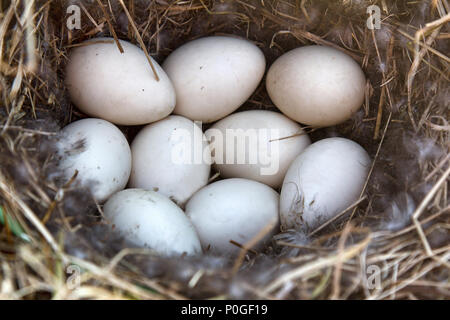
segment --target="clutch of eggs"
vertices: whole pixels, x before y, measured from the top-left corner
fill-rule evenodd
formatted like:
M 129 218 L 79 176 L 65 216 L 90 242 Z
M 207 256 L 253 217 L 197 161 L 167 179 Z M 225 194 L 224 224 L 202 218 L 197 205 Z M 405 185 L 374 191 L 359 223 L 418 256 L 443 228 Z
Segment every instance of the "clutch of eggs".
M 260 49 L 247 40 L 229 37 L 213 36 L 190 41 L 171 53 L 162 66 L 150 57 L 158 76 L 157 80 L 143 51 L 131 43 L 121 40 L 122 54 L 112 38 L 97 38 L 83 43 L 71 51 L 65 79 L 72 101 L 81 111 L 94 118 L 77 121 L 65 127 L 59 145 L 60 164 L 67 180 L 77 172 L 79 181 L 90 188 L 93 196 L 99 203 L 108 200 L 104 206 L 105 219 L 133 245 L 149 248 L 162 255 L 198 254 L 203 250 L 234 256 L 239 250 L 238 244 L 260 250 L 279 229 L 280 223 L 283 229 L 314 228 L 339 213 L 358 199 L 367 176 L 370 158 L 356 142 L 341 138 L 328 138 L 312 144 L 299 123 L 320 127 L 338 124 L 350 118 L 361 106 L 364 98 L 365 76 L 358 64 L 350 57 L 333 48 L 321 46 L 307 46 L 291 50 L 277 59 L 269 69 L 266 80 L 266 87 L 270 97 L 283 114 L 264 110 L 245 111 L 231 114 L 247 100 L 259 85 L 265 70 L 265 58 Z M 124 135 L 115 125 L 145 125 L 134 139 L 130 148 Z M 208 185 L 212 163 L 224 179 Z M 193 121 L 215 122 L 204 134 L 200 125 Z M 274 190 L 281 187 L 281 196 Z

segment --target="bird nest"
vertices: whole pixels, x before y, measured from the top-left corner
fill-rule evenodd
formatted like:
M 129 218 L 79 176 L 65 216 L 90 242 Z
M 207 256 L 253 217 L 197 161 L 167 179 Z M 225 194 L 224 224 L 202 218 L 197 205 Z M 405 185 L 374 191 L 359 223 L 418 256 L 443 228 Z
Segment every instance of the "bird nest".
M 449 7 L 446 0 L 421 1 L 349 0 L 321 1 L 235 0 L 166 0 L 144 1 L 136 0 L 34 1 L 13 0 L 0 2 L 0 298 L 27 299 L 80 299 L 103 298 L 138 299 L 228 298 L 293 299 L 449 299 L 449 259 L 450 255 L 448 178 L 450 173 L 449 138 L 449 56 Z M 76 178 L 66 181 L 58 170 L 54 147 L 60 127 L 85 116 L 71 104 L 63 79 L 69 50 L 84 40 L 99 36 L 113 36 L 145 47 L 160 64 L 168 54 L 185 42 L 207 35 L 235 35 L 247 38 L 262 49 L 269 65 L 284 52 L 300 46 L 314 44 L 331 46 L 350 55 L 362 66 L 367 78 L 365 102 L 360 111 L 341 126 L 308 130 L 313 141 L 329 136 L 342 136 L 356 141 L 368 151 L 374 161 L 361 197 L 352 207 L 307 235 L 291 230 L 276 235 L 269 246 L 260 252 L 243 249 L 237 258 L 227 259 L 209 254 L 200 257 L 164 258 L 144 249 L 127 248 L 123 241 L 107 228 L 101 217 L 101 208 L 77 182 Z M 264 81 L 241 109 L 275 109 L 267 94 Z M 120 127 L 131 141 L 139 127 Z M 78 7 L 80 14 L 80 26 L 72 20 Z

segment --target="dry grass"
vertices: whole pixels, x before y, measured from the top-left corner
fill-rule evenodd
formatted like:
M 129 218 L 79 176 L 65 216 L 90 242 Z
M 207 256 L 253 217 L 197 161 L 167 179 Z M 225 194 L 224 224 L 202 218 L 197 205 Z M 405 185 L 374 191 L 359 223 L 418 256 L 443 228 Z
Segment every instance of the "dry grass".
M 0 299 L 157 299 L 212 298 L 320 299 L 446 299 L 450 298 L 449 263 L 450 253 L 448 180 L 450 172 L 449 141 L 449 6 L 446 0 L 420 1 L 276 1 L 217 1 L 197 0 L 175 1 L 98 1 L 81 3 L 82 29 L 69 31 L 66 26 L 68 2 L 55 0 L 43 1 L 12 0 L 0 2 L 0 218 Z M 337 134 L 356 140 L 370 152 L 374 162 L 361 199 L 334 221 L 316 230 L 308 238 L 290 230 L 275 237 L 272 245 L 263 253 L 248 251 L 233 262 L 210 256 L 188 259 L 162 259 L 145 250 L 126 249 L 121 240 L 106 232 L 99 213 L 100 209 L 77 184 L 75 178 L 62 182 L 56 170 L 52 144 L 57 137 L 58 128 L 84 115 L 70 105 L 63 83 L 64 67 L 70 47 L 99 34 L 126 39 L 142 46 L 160 63 L 175 47 L 189 40 L 211 34 L 232 34 L 248 38 L 264 51 L 269 64 L 285 51 L 306 44 L 330 45 L 349 54 L 362 65 L 368 77 L 365 106 L 353 119 L 338 127 L 311 131 L 312 139 Z M 273 108 L 262 84 L 242 109 Z M 380 31 L 366 28 L 367 8 L 371 3 L 381 7 L 382 23 Z M 71 274 L 77 267 L 83 272 L 77 284 Z M 123 128 L 131 140 L 137 129 Z

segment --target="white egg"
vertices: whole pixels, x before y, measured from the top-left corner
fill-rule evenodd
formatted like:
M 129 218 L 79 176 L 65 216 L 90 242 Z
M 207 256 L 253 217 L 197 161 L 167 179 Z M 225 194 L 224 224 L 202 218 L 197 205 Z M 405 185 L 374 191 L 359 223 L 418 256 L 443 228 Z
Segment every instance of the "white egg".
M 114 194 L 106 203 L 103 209 L 105 217 L 120 234 L 130 242 L 137 246 L 149 248 L 164 256 L 180 255 L 184 253 L 188 255 L 193 255 L 201 253 L 201 246 L 196 232 L 193 226 L 182 210 L 175 204 L 166 197 L 156 192 L 140 189 L 127 189 Z
M 241 249 L 229 242 L 232 240 L 242 245 L 246 245 L 257 236 L 264 235 L 254 248 L 259 249 L 269 240 L 278 229 L 279 221 L 278 209 L 279 203 L 279 195 L 271 188 L 261 183 L 246 179 L 234 178 L 219 181 L 211 184 L 198 191 L 188 202 L 186 206 L 186 213 L 190 218 L 198 233 L 203 249 L 210 248 L 211 252 L 232 255 L 237 253 Z
M 184 204 L 195 192 L 208 183 L 211 166 L 211 155 L 208 143 L 202 131 L 192 120 L 179 116 L 170 116 L 164 119 L 144 127 L 135 138 L 131 146 L 133 161 L 130 182 L 130 187 L 159 191 L 180 205 Z
M 59 165 L 65 175 L 66 179 L 70 179 L 78 170 L 77 180 L 90 189 L 95 199 L 100 202 L 105 201 L 109 196 L 125 187 L 129 178 L 131 169 L 131 153 L 129 145 L 124 135 L 116 126 L 102 119 L 88 118 L 71 123 L 62 130 L 62 137 L 58 144 L 58 152 L 61 158 Z
M 302 129 L 299 124 L 279 113 L 265 110 L 252 110 L 233 114 L 219 121 L 206 131 L 206 135 L 210 141 L 215 165 L 221 176 L 228 178 L 244 178 L 258 181 L 275 188 L 280 187 L 290 164 L 310 143 L 310 139 Z
M 298 122 L 314 126 L 329 126 L 339 124 L 350 118 L 361 106 L 364 100 L 366 79 L 360 66 L 349 56 L 334 48 L 314 45 L 297 48 L 286 53 L 277 59 L 269 69 L 266 80 L 266 88 L 273 102 L 285 115 Z
M 366 179 L 371 162 L 367 152 L 359 145 L 351 140 L 336 137 L 321 140 L 310 145 L 295 159 L 289 168 L 283 183 L 280 198 L 280 214 L 281 224 L 284 229 L 294 228 L 299 229 L 304 225 L 308 228 L 313 229 L 335 216 L 358 200 Z
M 112 38 L 97 38 L 89 41 L 71 50 L 69 60 L 66 69 L 66 82 L 72 102 L 82 111 L 91 116 L 101 118 L 120 125 L 137 125 L 150 123 L 162 119 L 172 112 L 176 104 L 175 92 L 171 82 L 164 71 L 155 60 L 151 59 L 159 78 L 158 82 L 143 51 L 131 43 L 120 40 L 124 53 L 120 53 L 119 49 Z
M 184 116 L 190 119 L 206 122 L 212 122 L 222 118 L 234 111 L 246 101 L 256 89 L 262 78 L 265 70 L 265 57 L 259 48 L 247 40 L 221 36 L 211 36 L 189 42 L 172 52 L 163 64 L 164 69 L 172 81 L 177 95 L 177 101 L 174 113 Z

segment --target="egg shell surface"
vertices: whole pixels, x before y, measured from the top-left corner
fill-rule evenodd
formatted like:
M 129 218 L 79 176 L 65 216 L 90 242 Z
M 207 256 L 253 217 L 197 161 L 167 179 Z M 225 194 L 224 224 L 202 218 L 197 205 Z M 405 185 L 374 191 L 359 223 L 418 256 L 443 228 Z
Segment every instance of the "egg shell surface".
M 351 57 L 336 49 L 325 46 L 314 45 L 297 48 L 287 52 L 277 59 L 269 69 L 266 80 L 266 87 L 269 95 L 274 104 L 286 115 L 296 121 L 308 125 L 320 127 L 336 125 L 348 120 L 361 106 L 364 100 L 366 81 L 365 76 L 360 66 Z
M 371 161 L 366 151 L 358 144 L 348 139 L 337 137 L 320 140 L 310 145 L 295 159 L 289 168 L 284 179 L 280 196 L 280 221 L 283 229 L 300 229 L 305 226 L 310 229 L 314 229 L 341 212 L 359 199 L 370 167 Z
M 211 144 L 215 166 L 223 178 L 244 178 L 258 181 L 275 188 L 280 187 L 290 164 L 310 143 L 309 137 L 302 129 L 300 125 L 280 113 L 264 110 L 253 110 L 235 113 L 226 117 L 213 125 L 205 133 Z M 217 143 L 213 142 L 217 139 Z
M 144 52 L 138 47 L 126 41 L 120 40 L 124 53 L 120 52 L 116 44 L 112 38 L 96 38 L 85 42 L 82 46 L 76 47 L 70 51 L 69 61 L 66 67 L 66 74 L 65 81 L 69 91 L 72 102 L 82 111 L 91 116 L 101 118 L 120 125 L 140 125 L 150 123 L 164 118 L 173 111 L 176 101 L 175 93 L 172 83 L 164 71 L 152 57 L 151 59 L 160 80 L 157 81 Z
M 138 134 L 133 141 L 131 147 L 133 159 L 132 169 L 129 186 L 133 188 L 141 188 L 157 191 L 165 195 L 181 206 L 198 190 L 208 183 L 211 166 L 211 153 L 208 142 L 201 129 L 192 121 L 184 117 L 173 115 L 152 124 L 145 126 Z
M 59 166 L 63 171 L 66 179 L 69 180 L 78 171 L 76 178 L 79 181 L 90 189 L 95 200 L 102 202 L 106 200 L 109 196 L 125 187 L 129 179 L 131 168 L 131 151 L 127 140 L 123 133 L 113 124 L 105 120 L 93 118 L 89 118 L 73 122 L 62 129 L 61 136 L 62 137 L 58 143 L 58 153 L 61 158 L 59 162 Z
M 174 85 L 177 97 L 177 101 L 174 113 L 188 118 L 192 120 L 198 120 L 207 123 L 216 121 L 233 112 L 247 100 L 255 90 L 260 82 L 265 71 L 265 57 L 259 48 L 247 40 L 237 38 L 221 36 L 210 36 L 191 41 L 174 50 L 163 63 L 163 67 Z
M 188 255 L 195 255 L 201 253 L 201 246 L 195 230 L 192 224 L 181 209 L 166 197 L 156 192 L 140 189 L 127 189 L 114 194 L 106 203 L 103 209 L 105 217 L 111 224 L 113 228 L 121 234 L 127 240 L 135 245 L 152 249 L 164 256 L 176 256 L 185 253 Z
M 201 189 L 187 202 L 185 211 L 195 227 L 199 236 L 203 249 L 210 248 L 211 252 L 226 255 L 234 255 L 241 250 L 229 241 L 233 240 L 242 245 L 246 244 L 264 230 L 266 234 L 253 248 L 260 249 L 273 235 L 278 230 L 279 222 L 278 208 L 279 204 L 279 195 L 271 188 L 261 183 L 246 179 L 235 178 L 217 181 Z

